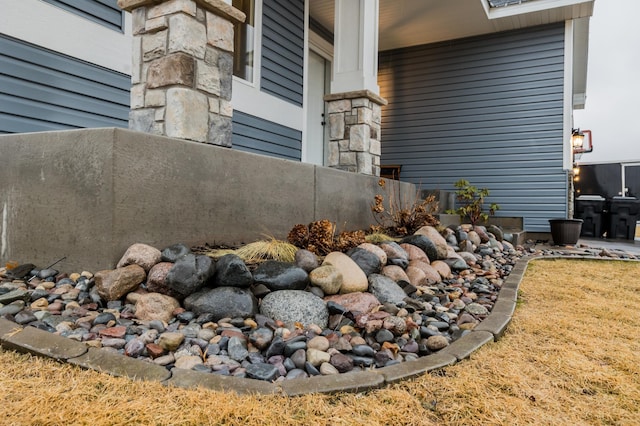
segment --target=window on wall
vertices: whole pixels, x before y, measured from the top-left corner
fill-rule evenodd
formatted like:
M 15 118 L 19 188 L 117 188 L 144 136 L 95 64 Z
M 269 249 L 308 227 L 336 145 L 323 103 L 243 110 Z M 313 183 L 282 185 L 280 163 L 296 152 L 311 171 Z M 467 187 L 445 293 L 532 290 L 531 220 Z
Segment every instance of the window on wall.
M 244 23 L 235 25 L 234 32 L 234 68 L 233 75 L 250 82 L 254 81 L 255 34 L 255 4 L 256 0 L 233 0 L 233 6 L 241 11 L 246 15 L 246 19 Z
M 118 31 L 122 31 L 124 27 L 123 13 L 117 4 L 117 0 L 43 0 L 46 2 L 75 14 L 91 20 L 107 27 Z

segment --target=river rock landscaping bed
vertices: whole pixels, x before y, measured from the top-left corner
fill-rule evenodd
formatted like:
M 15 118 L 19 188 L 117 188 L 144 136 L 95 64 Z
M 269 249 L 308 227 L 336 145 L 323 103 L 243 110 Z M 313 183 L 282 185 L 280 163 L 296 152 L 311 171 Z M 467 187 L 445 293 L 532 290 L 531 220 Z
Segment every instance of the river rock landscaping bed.
M 132 244 L 112 271 L 62 273 L 52 268 L 40 269 L 30 263 L 0 269 L 0 316 L 23 326 L 32 326 L 96 347 L 166 367 L 269 381 L 278 381 L 318 375 L 330 375 L 382 367 L 408 361 L 439 351 L 472 330 L 490 313 L 504 280 L 517 260 L 528 252 L 507 242 L 498 228 L 468 227 L 438 231 L 430 225 L 397 242 L 364 243 L 346 252 L 333 251 L 322 258 L 303 248 L 295 252 L 295 263 L 269 260 L 250 266 L 232 252 L 215 259 L 178 243 L 162 250 L 143 244 Z

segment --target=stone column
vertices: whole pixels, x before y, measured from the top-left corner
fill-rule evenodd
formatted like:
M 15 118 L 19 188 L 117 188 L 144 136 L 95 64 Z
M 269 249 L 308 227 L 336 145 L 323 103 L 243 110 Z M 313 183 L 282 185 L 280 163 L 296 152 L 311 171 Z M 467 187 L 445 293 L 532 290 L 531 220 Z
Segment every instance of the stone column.
M 326 96 L 330 139 L 328 166 L 363 174 L 379 176 L 381 147 L 380 139 L 381 117 L 381 106 L 388 104 L 379 94 L 379 87 L 377 83 L 378 51 L 378 16 L 379 4 L 378 0 L 335 0 L 335 11 L 333 80 L 331 84 L 331 94 Z
M 324 98 L 328 105 L 329 145 L 328 166 L 357 173 L 376 176 L 380 176 L 380 163 L 381 147 L 380 138 L 381 116 L 381 106 L 386 105 L 386 101 L 378 95 L 366 90 L 328 95 Z
M 133 27 L 133 56 L 130 125 L 132 130 L 224 146 L 231 146 L 231 124 L 233 109 L 230 102 L 231 98 L 233 65 L 234 23 L 244 21 L 245 15 L 222 0 L 118 0 L 119 7 L 132 13 Z

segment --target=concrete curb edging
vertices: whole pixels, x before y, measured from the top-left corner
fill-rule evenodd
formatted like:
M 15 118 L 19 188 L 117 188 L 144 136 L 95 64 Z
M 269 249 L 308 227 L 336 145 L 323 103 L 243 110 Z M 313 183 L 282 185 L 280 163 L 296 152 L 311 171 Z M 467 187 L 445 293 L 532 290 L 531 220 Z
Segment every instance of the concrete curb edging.
M 144 361 L 96 348 L 91 348 L 80 342 L 31 327 L 24 327 L 0 317 L 0 344 L 2 348 L 67 362 L 80 367 L 135 380 L 158 381 L 165 385 L 186 388 L 204 388 L 216 391 L 234 391 L 240 394 L 278 394 L 288 396 L 296 396 L 311 393 L 360 392 L 375 389 L 445 367 L 467 358 L 483 345 L 501 338 L 510 322 L 516 307 L 518 289 L 530 260 L 563 258 L 574 259 L 614 260 L 588 256 L 525 256 L 518 260 L 503 284 L 493 308 L 488 317 L 470 332 L 438 352 L 415 360 L 377 369 L 327 376 L 317 376 L 274 383 L 250 379 L 224 376 L 174 368 L 170 371 L 163 367 Z

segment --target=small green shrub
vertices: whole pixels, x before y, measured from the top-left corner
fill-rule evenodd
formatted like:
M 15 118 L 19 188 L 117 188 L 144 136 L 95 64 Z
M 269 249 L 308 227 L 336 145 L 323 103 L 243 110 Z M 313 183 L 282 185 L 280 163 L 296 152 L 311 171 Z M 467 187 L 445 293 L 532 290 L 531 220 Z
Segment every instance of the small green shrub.
M 495 211 L 499 210 L 500 207 L 494 203 L 490 205 L 488 213 L 483 211 L 484 198 L 489 195 L 489 190 L 485 188 L 478 189 L 477 187 L 470 184 L 471 183 L 463 178 L 453 184 L 457 188 L 456 192 L 456 200 L 459 206 L 456 210 L 447 210 L 446 213 L 451 214 L 458 214 L 463 222 L 467 220 L 474 226 L 480 221 L 486 221 L 490 215 L 494 215 Z

